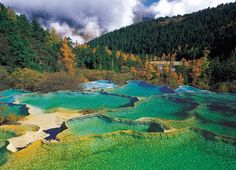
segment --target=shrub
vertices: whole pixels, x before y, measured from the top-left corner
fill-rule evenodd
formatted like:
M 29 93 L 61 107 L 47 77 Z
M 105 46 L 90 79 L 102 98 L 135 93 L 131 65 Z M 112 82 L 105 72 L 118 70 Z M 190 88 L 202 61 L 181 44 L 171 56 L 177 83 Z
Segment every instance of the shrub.
M 218 91 L 224 92 L 235 93 L 236 93 L 236 80 L 232 82 L 226 82 L 220 83 L 218 87 Z
M 6 116 L 4 116 L 4 113 L 7 111 L 8 107 L 9 106 L 0 106 L 0 125 L 7 124 L 14 124 L 18 121 L 20 117 L 16 116 L 14 113 L 10 113 Z
M 22 69 L 17 69 L 12 73 L 10 75 L 8 79 L 11 87 L 14 88 L 23 89 L 21 90 L 37 91 L 38 89 L 39 84 L 43 78 L 43 74 L 37 71 L 26 68 Z
M 57 73 L 45 74 L 45 75 L 43 79 L 40 83 L 39 86 L 39 90 L 43 92 L 59 91 L 64 90 L 80 90 L 81 88 L 80 84 L 80 80 L 76 74 L 72 75 L 65 72 L 55 72 Z
M 5 123 L 8 124 L 13 124 L 17 123 L 17 122 L 19 119 L 19 117 L 12 113 L 9 114 L 9 115 L 5 117 Z

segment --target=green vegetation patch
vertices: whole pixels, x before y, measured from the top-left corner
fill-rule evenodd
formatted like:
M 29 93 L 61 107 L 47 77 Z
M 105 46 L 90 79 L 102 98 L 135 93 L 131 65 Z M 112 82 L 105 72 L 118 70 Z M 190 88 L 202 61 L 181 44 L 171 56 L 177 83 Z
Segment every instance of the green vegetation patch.
M 236 148 L 229 142 L 220 139 L 221 137 L 216 136 L 214 140 L 210 140 L 205 137 L 201 131 L 185 130 L 179 130 L 179 131 L 163 134 L 153 134 L 145 135 L 133 132 L 119 132 L 103 135 L 87 137 L 83 137 L 67 136 L 67 140 L 62 141 L 59 143 L 48 143 L 41 146 L 33 146 L 17 153 L 15 159 L 6 163 L 2 168 L 11 169 L 17 168 L 26 169 L 31 166 L 34 169 L 49 169 L 52 167 L 56 169 L 138 169 L 145 169 L 149 167 L 152 169 L 204 169 L 236 169 L 236 163 L 235 159 L 236 155 Z
M 0 129 L 0 166 L 4 163 L 6 162 L 6 157 L 8 153 L 6 148 L 8 144 L 7 139 L 15 137 L 15 134 L 12 132 L 7 131 Z

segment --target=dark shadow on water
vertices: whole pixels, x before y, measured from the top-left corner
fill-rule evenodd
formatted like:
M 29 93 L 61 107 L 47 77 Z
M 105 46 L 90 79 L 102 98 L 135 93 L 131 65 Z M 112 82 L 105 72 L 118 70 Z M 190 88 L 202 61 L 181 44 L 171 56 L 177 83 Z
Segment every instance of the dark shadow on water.
M 148 132 L 164 132 L 164 128 L 159 124 L 154 123 L 150 123 L 150 127 L 148 128 Z
M 159 90 L 163 93 L 178 93 L 173 90 L 165 86 L 161 87 Z
M 20 114 L 23 115 L 29 115 L 29 109 L 30 108 L 26 107 L 26 105 L 21 105 L 20 110 Z
M 20 151 L 28 147 L 19 147 L 15 149 L 17 149 L 17 151 Z
M 29 114 L 29 110 L 28 112 L 29 108 L 27 108 L 27 106 L 23 104 L 19 104 L 9 103 L 4 103 L 0 102 L 0 105 L 7 105 L 9 107 L 19 106 L 19 111 L 18 109 L 19 113 L 18 111 L 17 115 L 22 116 L 28 116 Z
M 235 116 L 236 114 L 236 109 L 231 107 L 229 104 L 217 102 L 213 102 L 213 103 L 208 104 L 208 108 L 212 111 L 217 112 L 221 112 L 224 116 L 231 117 Z
M 176 116 L 180 117 L 181 119 L 185 119 L 189 117 L 190 116 L 188 112 L 195 110 L 199 104 L 198 103 L 193 101 L 193 100 L 189 98 L 185 99 L 183 97 L 183 99 L 179 97 L 173 96 L 174 97 L 170 96 L 167 99 L 174 102 L 179 104 L 183 104 L 186 105 L 184 110 L 181 111 L 174 114 Z
M 65 123 L 65 121 L 61 126 L 60 128 L 56 128 L 45 130 L 43 131 L 48 134 L 50 135 L 44 139 L 48 140 L 57 140 L 57 135 L 67 129 L 68 129 L 68 128 Z
M 152 84 L 142 81 L 138 81 L 138 85 L 142 87 L 149 88 L 156 88 L 159 87 Z
M 235 128 L 236 128 L 236 122 L 228 121 L 221 121 L 218 123 L 224 126 Z
M 114 94 L 102 91 L 103 92 L 100 92 L 102 95 L 115 96 L 126 98 L 130 99 L 130 103 L 123 105 L 119 106 L 119 108 L 132 107 L 136 104 L 135 103 L 139 101 L 140 100 L 136 97 L 126 96 L 127 95 Z
M 195 128 L 190 128 L 195 132 L 201 134 L 201 135 L 205 140 L 216 141 L 220 141 L 224 143 L 226 143 L 231 145 L 236 146 L 236 138 L 230 137 L 229 136 L 219 135 L 209 131 L 201 129 Z

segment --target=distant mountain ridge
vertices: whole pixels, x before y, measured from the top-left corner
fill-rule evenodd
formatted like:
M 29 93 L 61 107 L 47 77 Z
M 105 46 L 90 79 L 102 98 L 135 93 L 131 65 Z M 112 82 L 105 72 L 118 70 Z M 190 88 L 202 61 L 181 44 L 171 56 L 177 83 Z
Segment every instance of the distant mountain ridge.
M 236 3 L 229 3 L 231 4 L 220 5 L 215 8 L 210 8 L 190 14 L 180 16 L 161 18 L 132 25 L 106 34 L 89 42 L 92 47 L 101 46 L 105 45 L 112 49 L 116 49 L 137 54 L 150 54 L 160 56 L 164 53 L 177 53 L 177 59 L 185 58 L 190 59 L 202 57 L 204 49 L 208 48 L 210 51 L 210 57 L 213 58 L 217 56 L 225 58 L 236 48 Z

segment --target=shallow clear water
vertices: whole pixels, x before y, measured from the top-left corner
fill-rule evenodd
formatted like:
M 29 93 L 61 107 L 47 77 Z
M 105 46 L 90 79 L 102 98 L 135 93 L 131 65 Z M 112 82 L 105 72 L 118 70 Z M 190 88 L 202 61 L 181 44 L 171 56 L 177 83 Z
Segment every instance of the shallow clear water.
M 61 169 L 61 167 L 68 169 L 160 169 L 227 169 L 236 169 L 236 95 L 223 93 L 213 93 L 190 87 L 183 87 L 175 92 L 165 87 L 153 86 L 147 83 L 131 81 L 124 86 L 109 90 L 108 91 L 116 94 L 98 93 L 88 93 L 62 92 L 43 94 L 31 94 L 22 96 L 18 98 L 20 102 L 41 108 L 47 111 L 55 109 L 59 107 L 69 109 L 92 109 L 100 114 L 88 115 L 83 117 L 70 120 L 65 123 L 69 129 L 59 134 L 60 142 L 56 143 L 47 143 L 40 147 L 23 150 L 16 159 L 12 156 L 14 161 L 7 163 L 4 168 L 15 168 L 19 167 L 26 168 L 30 166 L 34 169 Z M 169 132 L 162 133 L 162 128 L 161 123 L 174 128 Z M 141 100 L 132 107 L 134 98 L 123 96 L 132 96 L 141 97 Z M 135 120 L 145 117 L 149 119 L 147 119 Z M 129 105 L 131 107 L 120 108 Z
M 134 138 L 121 136 L 110 139 L 97 140 L 89 145 L 91 153 L 88 157 L 82 157 L 78 163 L 80 167 L 91 169 L 94 166 L 105 169 L 115 168 L 124 169 L 236 169 L 236 162 L 235 158 L 236 154 L 236 150 L 235 146 L 218 141 L 212 141 L 206 139 L 200 135 L 193 132 L 186 132 L 185 134 L 169 136 L 162 135 L 160 138 L 154 136 L 146 138 L 132 137 Z M 96 147 L 101 145 L 103 149 Z M 75 166 L 74 163 L 71 167 Z
M 190 121 L 189 120 L 181 122 L 173 123 L 172 126 L 177 127 L 187 127 L 191 126 L 206 129 L 218 134 L 231 136 L 236 138 L 236 95 L 232 94 L 218 93 L 183 93 L 181 94 L 175 95 L 175 98 L 190 101 L 193 103 L 195 103 L 195 107 L 187 111 L 184 112 L 191 117 L 193 116 L 195 118 Z M 173 117 L 174 118 L 169 118 L 172 120 L 176 119 Z
M 57 92 L 55 93 L 42 94 L 38 94 L 26 95 L 18 98 L 18 100 L 23 104 L 29 104 L 36 107 L 40 108 L 44 110 L 52 110 L 58 108 L 72 109 L 76 110 L 85 109 L 104 109 L 108 108 L 111 109 L 125 106 L 130 104 L 131 102 L 131 98 L 114 95 L 104 94 L 96 92 L 94 93 L 88 93 L 66 92 Z
M 108 91 L 115 94 L 127 95 L 128 96 L 145 97 L 162 94 L 169 93 L 175 93 L 175 92 L 167 87 L 163 86 L 157 86 L 140 81 L 129 81 L 127 84 L 121 87 L 115 88 Z
M 0 103 L 9 103 L 14 102 L 15 98 L 14 100 L 14 97 L 1 97 L 0 99 Z
M 44 144 L 41 148 L 30 149 L 30 152 L 23 152 L 19 154 L 17 159 L 12 162 L 10 162 L 3 168 L 15 168 L 19 167 L 24 168 L 31 167 L 34 169 L 49 169 L 53 167 L 55 169 L 61 169 L 62 167 L 65 169 L 159 169 L 163 170 L 170 169 L 194 169 L 198 170 L 213 169 L 227 170 L 236 168 L 236 148 L 230 139 L 224 143 L 220 136 L 213 136 L 211 140 L 208 139 L 199 132 L 195 132 L 191 130 L 186 130 L 169 134 L 159 134 L 145 135 L 133 133 L 118 133 L 86 138 L 82 138 L 70 137 L 58 143 Z
M 22 95 L 22 94 L 26 94 L 28 93 L 20 90 L 11 89 L 9 90 L 8 90 L 0 92 L 0 103 L 11 103 L 15 101 L 16 97 Z
M 7 90 L 0 92 L 0 97 L 8 97 L 10 96 L 21 95 L 26 93 L 28 93 L 20 90 L 13 89 L 9 89 L 11 90 Z
M 200 119 L 217 123 L 230 122 L 233 124 L 236 123 L 236 95 L 231 94 L 217 93 L 199 93 L 201 94 L 195 93 L 197 94 L 182 94 L 178 96 L 182 98 L 187 98 L 197 103 L 198 105 L 195 110 L 192 111 L 193 114 Z
M 169 119 L 184 119 L 189 116 L 188 115 L 185 111 L 190 110 L 195 107 L 195 103 L 191 101 L 184 99 L 179 98 L 175 95 L 167 95 L 165 96 L 158 96 L 147 99 L 146 99 L 142 102 L 137 104 L 134 108 L 122 109 L 111 111 L 108 113 L 110 116 L 129 119 L 138 119 L 144 117 L 160 118 Z
M 24 116 L 28 115 L 28 110 L 25 105 L 15 104 L 12 103 L 15 102 L 16 98 L 24 94 L 28 94 L 28 92 L 26 92 L 19 90 L 9 89 L 11 90 L 8 90 L 0 92 L 0 107 L 7 107 L 7 110 L 2 114 L 5 116 L 9 115 L 10 114 L 14 114 L 18 116 Z
M 77 134 L 81 136 L 93 134 L 101 134 L 122 130 L 132 130 L 140 132 L 164 132 L 164 130 L 162 126 L 158 124 L 132 121 L 128 121 L 116 119 L 100 115 L 96 115 L 94 116 L 88 116 L 81 118 L 73 119 L 67 122 L 66 124 L 67 126 L 73 134 Z
M 7 108 L 6 111 L 3 112 L 3 116 L 8 116 L 6 115 L 12 114 L 18 116 L 25 116 L 29 115 L 28 110 L 28 109 L 25 105 L 9 104 L 0 104 L 0 107 L 5 107 Z

